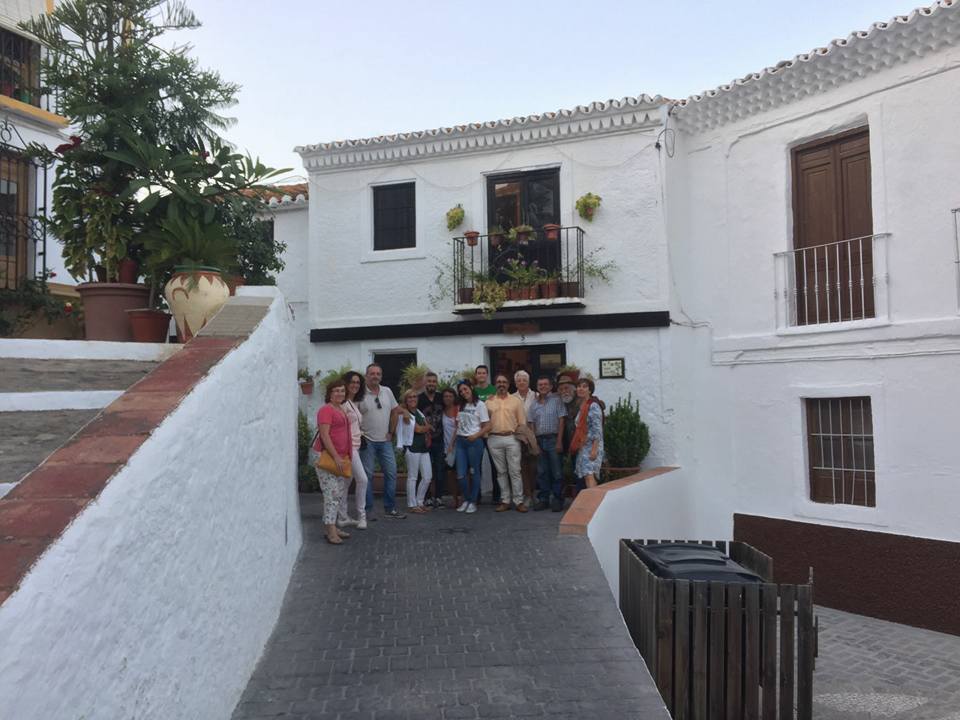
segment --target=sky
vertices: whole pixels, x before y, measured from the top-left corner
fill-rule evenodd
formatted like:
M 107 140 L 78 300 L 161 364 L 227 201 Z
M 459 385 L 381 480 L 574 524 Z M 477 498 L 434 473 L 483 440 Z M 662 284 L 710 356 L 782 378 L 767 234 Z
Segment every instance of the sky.
M 721 85 L 899 14 L 908 14 L 919 0 L 805 0 L 801 2 L 730 0 L 719 2 L 660 0 L 587 0 L 383 1 L 275 0 L 265 3 L 242 0 L 187 0 L 204 27 L 177 36 L 176 40 L 190 42 L 201 64 L 242 85 L 238 104 L 226 113 L 238 122 L 225 134 L 230 141 L 275 168 L 290 168 L 289 179 L 306 175 L 294 146 L 521 116 L 645 93 L 679 99 Z

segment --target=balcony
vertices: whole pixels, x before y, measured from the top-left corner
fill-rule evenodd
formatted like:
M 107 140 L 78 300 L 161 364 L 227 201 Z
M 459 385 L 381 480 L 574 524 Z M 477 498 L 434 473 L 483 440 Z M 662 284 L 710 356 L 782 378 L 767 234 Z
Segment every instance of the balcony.
M 528 235 L 492 234 L 454 237 L 454 312 L 459 314 L 527 309 L 541 307 L 584 307 L 584 283 L 583 230 L 577 226 L 537 228 Z
M 845 323 L 874 320 L 886 320 L 887 233 L 883 233 L 782 252 L 774 254 L 776 286 L 777 321 L 778 329 L 832 326 L 838 329 Z
M 0 95 L 49 112 L 55 112 L 53 95 L 41 86 L 41 46 L 33 40 L 0 27 Z

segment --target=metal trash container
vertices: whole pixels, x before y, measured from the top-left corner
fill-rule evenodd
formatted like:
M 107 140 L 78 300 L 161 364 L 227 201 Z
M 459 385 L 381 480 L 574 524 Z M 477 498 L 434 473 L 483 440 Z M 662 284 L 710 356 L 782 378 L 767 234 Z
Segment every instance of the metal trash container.
M 692 543 L 666 543 L 654 545 L 643 545 L 633 541 L 627 541 L 631 548 L 657 576 L 667 579 L 678 579 L 696 581 L 713 581 L 747 583 L 761 583 L 765 581 L 761 577 L 734 561 L 716 547 Z

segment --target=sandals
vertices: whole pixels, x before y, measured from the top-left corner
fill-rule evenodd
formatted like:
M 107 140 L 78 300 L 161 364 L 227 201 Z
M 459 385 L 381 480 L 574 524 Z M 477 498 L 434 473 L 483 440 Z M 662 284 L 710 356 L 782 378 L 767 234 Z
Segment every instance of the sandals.
M 339 537 L 335 539 L 331 539 L 329 536 L 325 536 L 325 540 L 330 544 L 337 545 L 343 544 L 343 540 Z
M 339 538 L 344 539 L 348 538 L 352 535 L 350 533 L 338 528 L 337 531 Z

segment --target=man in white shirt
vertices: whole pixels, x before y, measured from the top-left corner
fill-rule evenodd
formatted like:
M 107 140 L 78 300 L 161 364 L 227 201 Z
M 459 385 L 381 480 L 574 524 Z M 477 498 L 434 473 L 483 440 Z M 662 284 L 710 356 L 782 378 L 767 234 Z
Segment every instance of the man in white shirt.
M 368 478 L 366 505 L 366 512 L 369 521 L 373 507 L 373 474 L 375 461 L 379 462 L 384 478 L 384 493 L 383 497 L 385 517 L 403 520 L 406 516 L 397 510 L 395 497 L 396 491 L 397 468 L 393 445 L 393 437 L 397 420 L 395 410 L 397 402 L 390 388 L 381 385 L 382 375 L 382 367 L 372 362 L 365 370 L 365 388 L 362 400 L 357 404 L 361 414 L 361 430 L 365 439 L 365 444 L 360 450 L 361 461 Z

